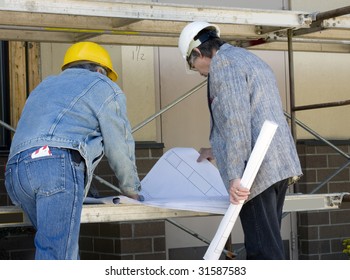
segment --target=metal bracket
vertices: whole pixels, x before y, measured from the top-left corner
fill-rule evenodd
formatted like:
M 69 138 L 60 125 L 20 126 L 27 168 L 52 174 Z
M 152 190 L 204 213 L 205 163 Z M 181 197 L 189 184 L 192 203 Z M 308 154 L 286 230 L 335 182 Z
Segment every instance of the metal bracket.
M 283 212 L 309 211 L 318 210 L 323 210 L 338 209 L 342 202 L 344 196 L 350 193 L 328 193 L 326 194 L 297 194 L 287 195 L 284 205 Z

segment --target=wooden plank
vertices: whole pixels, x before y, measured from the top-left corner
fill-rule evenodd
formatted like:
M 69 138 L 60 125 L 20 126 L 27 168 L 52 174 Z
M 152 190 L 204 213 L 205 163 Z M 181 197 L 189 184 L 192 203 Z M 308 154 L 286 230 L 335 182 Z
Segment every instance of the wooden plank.
M 178 210 L 156 207 L 140 204 L 84 204 L 81 217 L 81 223 L 94 223 L 115 222 L 128 221 L 151 220 L 171 218 L 182 217 L 190 217 L 213 216 L 218 215 L 208 213 L 183 210 Z M 288 194 L 286 197 L 284 211 L 287 212 L 338 209 L 346 196 L 349 202 L 349 193 L 332 193 L 330 194 Z M 30 225 L 28 218 L 23 213 L 20 207 L 12 206 L 0 206 L 0 227 L 25 226 Z
M 66 0 L 57 1 L 49 0 L 42 1 L 36 0 L 4 0 L 0 2 L 0 10 L 5 11 L 22 12 L 39 15 L 40 18 L 36 19 L 41 21 L 45 18 L 41 15 L 49 16 L 52 14 L 57 14 L 63 17 L 68 15 L 81 16 L 93 16 L 114 18 L 135 19 L 141 20 L 178 21 L 188 22 L 206 19 L 208 21 L 214 23 L 224 23 L 249 25 L 280 26 L 295 28 L 308 27 L 312 20 L 311 14 L 305 12 L 281 10 L 265 10 L 236 8 L 218 7 L 199 5 L 181 5 L 177 4 L 149 3 L 104 1 L 92 0 L 88 1 Z
M 13 41 L 9 43 L 9 61 L 10 83 L 10 110 L 11 114 L 10 119 L 12 127 L 16 127 L 25 103 L 27 97 L 26 74 L 26 50 L 24 42 Z
M 40 43 L 28 43 L 20 41 L 9 41 L 9 55 L 10 89 L 10 118 L 11 126 L 16 127 L 20 117 L 29 92 L 35 88 L 39 84 L 41 79 L 40 70 Z
M 129 221 L 152 220 L 181 217 L 191 217 L 208 216 L 213 214 L 190 211 L 167 209 L 142 205 L 132 205 L 120 204 L 116 205 L 102 204 L 97 204 L 95 205 L 84 205 L 81 218 L 81 223 L 95 223 L 114 222 Z M 0 228 L 5 227 L 27 226 L 31 225 L 30 221 L 20 208 L 15 206 L 4 206 L 0 208 Z
M 79 41 L 77 34 L 73 33 L 65 32 L 37 31 L 27 30 L 6 29 L 0 30 L 0 39 L 8 41 L 14 41 L 47 42 L 70 43 Z
M 36 42 L 28 42 L 27 45 L 27 57 L 28 55 L 27 62 L 28 62 L 27 67 L 28 71 L 27 74 L 28 84 L 27 82 L 28 88 L 28 92 L 30 92 L 39 84 L 41 80 L 41 76 L 40 69 L 41 69 L 40 64 L 40 43 Z
M 45 13 L 40 14 L 14 11 L 6 11 L 0 10 L 0 22 L 3 27 L 8 26 L 31 27 L 40 27 L 44 29 L 52 27 L 68 28 L 85 29 L 112 29 L 122 27 L 131 23 L 136 22 L 140 20 L 135 19 L 103 17 L 88 16 L 84 16 L 65 14 L 66 15 L 52 14 L 48 15 Z
M 208 216 L 213 214 L 190 211 L 180 210 L 176 210 L 161 208 L 138 204 L 133 205 L 127 204 L 112 205 L 108 204 L 101 205 L 84 205 L 82 215 L 82 223 L 110 222 L 117 221 L 131 221 L 144 220 L 163 219 L 168 218 L 183 217 Z

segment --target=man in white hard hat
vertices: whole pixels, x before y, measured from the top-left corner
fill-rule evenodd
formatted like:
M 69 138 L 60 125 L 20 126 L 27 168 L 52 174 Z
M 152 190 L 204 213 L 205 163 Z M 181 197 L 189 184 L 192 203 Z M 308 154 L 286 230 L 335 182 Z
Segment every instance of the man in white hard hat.
M 118 76 L 112 65 L 110 54 L 101 46 L 92 42 L 80 42 L 70 46 L 66 52 L 62 68 L 63 72 L 58 75 L 48 77 L 39 84 L 28 97 L 12 141 L 5 176 L 5 186 L 13 203 L 22 207 L 37 231 L 35 237 L 36 259 L 79 259 L 79 240 L 80 220 L 84 197 L 89 189 L 94 170 L 104 155 L 108 158 L 109 163 L 119 182 L 119 187 L 124 195 L 139 200 L 140 183 L 135 163 L 134 142 L 126 112 L 126 96 L 115 82 Z
M 210 138 L 211 148 L 201 148 L 198 161 L 215 159 L 222 178 L 229 193 L 231 203 L 236 204 L 245 201 L 240 213 L 240 217 L 245 236 L 245 244 L 247 259 L 285 259 L 284 247 L 280 232 L 283 204 L 288 186 L 296 181 L 302 174 L 301 168 L 293 138 L 283 112 L 281 101 L 274 75 L 269 66 L 254 54 L 242 48 L 232 46 L 220 39 L 220 30 L 216 25 L 205 22 L 192 22 L 183 29 L 179 39 L 179 49 L 189 68 L 208 78 L 208 103 L 211 116 L 211 129 Z M 278 124 L 278 128 L 250 191 L 239 184 L 243 173 L 262 126 L 265 120 L 273 121 Z

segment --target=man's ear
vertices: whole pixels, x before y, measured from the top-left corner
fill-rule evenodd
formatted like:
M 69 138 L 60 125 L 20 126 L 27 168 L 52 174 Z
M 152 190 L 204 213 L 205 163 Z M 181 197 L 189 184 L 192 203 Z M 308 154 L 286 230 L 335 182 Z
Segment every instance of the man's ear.
M 192 51 L 194 51 L 198 53 L 201 58 L 202 55 L 200 51 L 196 46 Z

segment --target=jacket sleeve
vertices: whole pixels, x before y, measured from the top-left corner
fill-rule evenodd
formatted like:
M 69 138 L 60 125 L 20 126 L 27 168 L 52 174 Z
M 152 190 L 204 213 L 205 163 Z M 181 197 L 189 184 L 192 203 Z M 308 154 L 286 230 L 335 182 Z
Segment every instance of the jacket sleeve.
M 240 66 L 238 61 L 229 61 L 224 57 L 220 57 L 218 61 L 212 66 L 210 80 L 210 89 L 212 100 L 211 104 L 214 118 L 214 123 L 226 148 L 224 154 L 226 164 L 228 180 L 232 180 L 241 177 L 244 171 L 246 163 L 251 152 L 251 122 L 250 99 L 246 74 L 243 68 Z
M 135 143 L 131 132 L 131 128 L 127 117 L 126 100 L 124 93 L 118 93 L 113 96 L 113 99 L 106 102 L 104 107 L 100 114 L 99 119 L 101 131 L 103 139 L 104 151 L 109 163 L 119 182 L 119 187 L 125 195 L 137 194 L 141 187 L 137 172 L 135 161 Z

